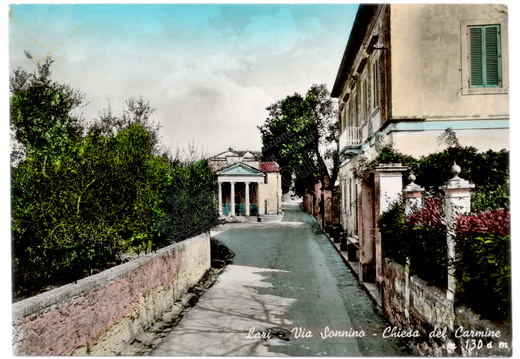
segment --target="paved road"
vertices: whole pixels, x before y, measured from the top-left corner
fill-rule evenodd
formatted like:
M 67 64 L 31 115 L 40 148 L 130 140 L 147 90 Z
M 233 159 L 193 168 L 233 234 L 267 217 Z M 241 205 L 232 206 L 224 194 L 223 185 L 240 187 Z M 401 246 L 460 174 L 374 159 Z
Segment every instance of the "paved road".
M 383 338 L 383 331 L 391 325 L 383 318 L 342 261 L 330 242 L 317 227 L 311 217 L 301 211 L 297 203 L 286 203 L 284 207 L 285 215 L 281 223 L 254 223 L 235 225 L 214 237 L 236 253 L 233 261 L 220 276 L 217 283 L 204 294 L 197 304 L 151 354 L 158 356 L 288 356 L 417 356 L 417 352 L 403 339 Z

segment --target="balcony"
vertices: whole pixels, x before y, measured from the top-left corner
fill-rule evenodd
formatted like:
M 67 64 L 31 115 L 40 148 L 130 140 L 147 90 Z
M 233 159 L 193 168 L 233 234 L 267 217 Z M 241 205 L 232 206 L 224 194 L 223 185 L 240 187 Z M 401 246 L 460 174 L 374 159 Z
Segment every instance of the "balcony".
M 364 121 L 360 127 L 351 127 L 345 128 L 341 134 L 339 139 L 340 149 L 354 149 L 359 147 L 366 141 L 376 132 L 380 129 L 381 125 L 381 120 L 380 111 L 376 110 Z
M 346 148 L 352 148 L 359 147 L 362 143 L 362 136 L 361 127 L 348 127 L 350 128 L 345 128 L 345 129 L 341 135 L 339 140 L 341 149 Z

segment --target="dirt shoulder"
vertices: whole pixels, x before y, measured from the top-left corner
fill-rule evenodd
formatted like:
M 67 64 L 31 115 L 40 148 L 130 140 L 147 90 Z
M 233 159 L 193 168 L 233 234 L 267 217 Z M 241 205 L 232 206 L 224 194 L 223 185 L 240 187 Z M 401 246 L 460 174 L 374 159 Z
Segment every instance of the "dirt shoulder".
M 183 297 L 176 301 L 171 309 L 163 314 L 161 318 L 157 319 L 148 329 L 138 335 L 119 355 L 122 356 L 147 356 L 171 331 L 182 319 L 185 314 L 194 306 L 202 295 L 212 286 L 227 264 L 231 263 L 231 259 L 234 257 L 234 253 L 218 241 L 212 238 L 211 241 L 211 250 L 212 266 L 195 286 L 191 288 Z

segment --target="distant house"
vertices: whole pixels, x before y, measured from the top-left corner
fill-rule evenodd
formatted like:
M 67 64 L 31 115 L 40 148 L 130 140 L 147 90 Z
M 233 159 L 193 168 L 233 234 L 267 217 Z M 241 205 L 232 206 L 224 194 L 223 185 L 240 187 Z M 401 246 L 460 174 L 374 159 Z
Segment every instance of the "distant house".
M 332 96 L 338 98 L 340 114 L 340 167 L 341 209 L 340 222 L 351 242 L 359 245 L 359 267 L 363 281 L 378 283 L 380 244 L 377 239 L 377 217 L 385 210 L 389 200 L 381 200 L 384 188 L 379 188 L 379 178 L 391 176 L 406 169 L 398 167 L 377 171 L 367 180 L 354 177 L 354 171 L 364 161 L 375 159 L 382 148 L 387 145 L 404 154 L 418 157 L 443 150 L 447 146 L 439 143 L 439 138 L 448 128 L 453 130 L 462 146 L 473 146 L 482 151 L 509 149 L 509 91 L 507 6 L 497 4 L 366 4 L 359 7 L 332 91 Z
M 208 160 L 210 166 L 216 174 L 218 185 L 218 202 L 219 216 L 223 217 L 236 216 L 251 216 L 281 213 L 281 203 L 282 195 L 280 170 L 277 162 L 260 162 L 261 153 L 250 151 L 238 151 L 230 149 L 213 157 Z

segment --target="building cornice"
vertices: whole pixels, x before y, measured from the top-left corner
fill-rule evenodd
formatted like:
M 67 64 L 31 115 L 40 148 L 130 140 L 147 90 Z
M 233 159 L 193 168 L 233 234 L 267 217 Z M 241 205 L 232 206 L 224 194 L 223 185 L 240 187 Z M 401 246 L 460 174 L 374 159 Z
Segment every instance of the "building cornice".
M 332 91 L 330 96 L 337 98 L 341 95 L 343 85 L 352 69 L 355 60 L 358 53 L 362 47 L 367 31 L 375 14 L 377 13 L 377 8 L 382 5 L 373 4 L 361 4 L 358 9 L 346 47 L 343 56 Z

